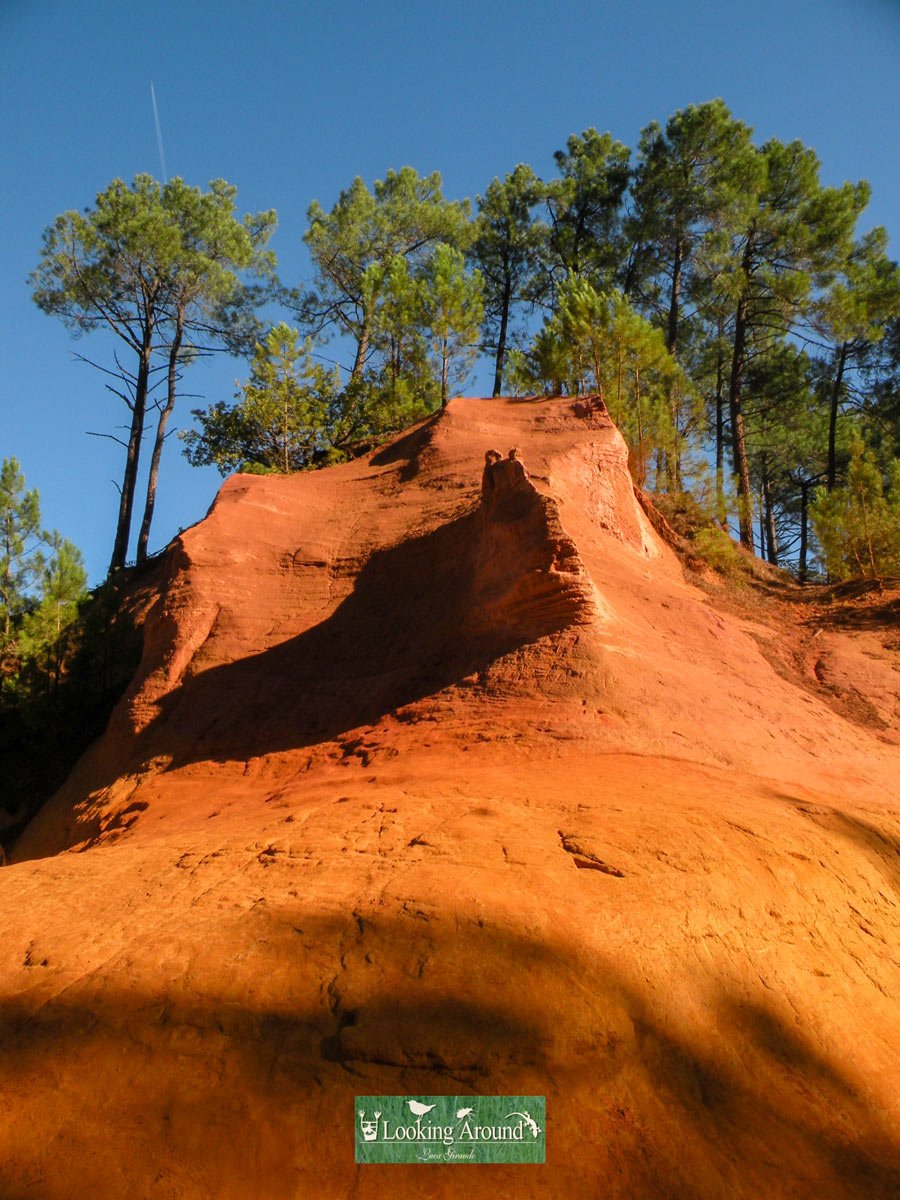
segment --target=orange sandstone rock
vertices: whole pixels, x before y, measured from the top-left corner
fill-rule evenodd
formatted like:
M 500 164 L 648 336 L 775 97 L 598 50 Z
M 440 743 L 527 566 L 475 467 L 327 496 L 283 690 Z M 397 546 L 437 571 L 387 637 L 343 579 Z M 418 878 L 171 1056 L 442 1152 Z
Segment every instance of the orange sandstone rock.
M 362 461 L 289 478 L 232 476 L 207 518 L 175 540 L 158 570 L 139 672 L 106 731 L 20 840 L 0 876 L 3 899 L 0 1159 L 5 1197 L 63 1198 L 490 1197 L 894 1197 L 898 1190 L 898 771 L 896 666 L 871 626 L 814 624 L 785 601 L 714 603 L 654 532 L 634 496 L 624 443 L 602 407 L 564 400 L 461 399 Z M 355 1094 L 547 1094 L 548 1161 L 545 1166 L 353 1166 Z

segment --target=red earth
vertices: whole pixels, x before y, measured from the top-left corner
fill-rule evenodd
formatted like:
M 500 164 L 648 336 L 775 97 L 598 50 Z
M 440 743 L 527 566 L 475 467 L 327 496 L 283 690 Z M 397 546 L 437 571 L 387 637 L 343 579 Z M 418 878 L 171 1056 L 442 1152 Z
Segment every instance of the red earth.
M 228 479 L 207 518 L 178 537 L 131 594 L 145 631 L 142 664 L 104 734 L 21 837 L 0 877 L 5 929 L 0 956 L 0 1192 L 5 1200 L 398 1197 L 812 1198 L 893 1198 L 900 1194 L 900 976 L 897 961 L 900 866 L 897 592 L 830 597 L 760 569 L 731 582 L 683 562 L 635 497 L 622 438 L 602 410 L 560 399 L 461 399 L 369 457 L 316 473 Z M 354 1166 L 355 1095 L 546 1094 L 547 1165 Z

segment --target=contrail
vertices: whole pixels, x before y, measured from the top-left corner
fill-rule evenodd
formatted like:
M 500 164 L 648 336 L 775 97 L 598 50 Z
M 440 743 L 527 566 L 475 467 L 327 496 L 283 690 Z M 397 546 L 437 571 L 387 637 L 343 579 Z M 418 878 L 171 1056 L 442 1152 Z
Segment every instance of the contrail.
M 161 129 L 156 99 L 154 86 L 151 80 L 150 88 L 155 122 L 156 134 L 163 178 L 163 182 L 167 184 L 167 171 Z

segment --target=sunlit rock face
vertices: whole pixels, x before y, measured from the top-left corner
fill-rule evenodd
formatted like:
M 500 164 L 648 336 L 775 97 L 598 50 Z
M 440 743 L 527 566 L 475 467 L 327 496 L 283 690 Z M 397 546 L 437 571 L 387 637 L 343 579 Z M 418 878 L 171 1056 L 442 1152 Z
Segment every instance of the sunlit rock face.
M 290 478 L 233 476 L 205 519 L 175 540 L 153 575 L 135 583 L 133 606 L 143 619 L 144 658 L 107 731 L 16 845 L 0 874 L 5 930 L 0 957 L 3 1196 L 41 1198 L 149 1196 L 195 1198 L 466 1196 L 671 1198 L 894 1197 L 900 1186 L 896 961 L 900 832 L 897 674 L 881 624 L 890 596 L 851 627 L 775 597 L 753 604 L 691 578 L 649 525 L 628 476 L 626 447 L 600 402 L 464 398 L 362 461 Z M 544 1166 L 354 1166 L 356 1095 L 546 1094 L 548 1163 Z

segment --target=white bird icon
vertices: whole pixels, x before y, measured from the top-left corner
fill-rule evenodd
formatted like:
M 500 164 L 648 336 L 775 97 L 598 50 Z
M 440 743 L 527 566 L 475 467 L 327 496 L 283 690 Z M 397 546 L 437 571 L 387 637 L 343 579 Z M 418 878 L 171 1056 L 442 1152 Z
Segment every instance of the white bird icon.
M 420 1118 L 434 1109 L 435 1104 L 426 1105 L 418 1101 L 408 1099 L 407 1103 L 409 1108 L 416 1117 Z

